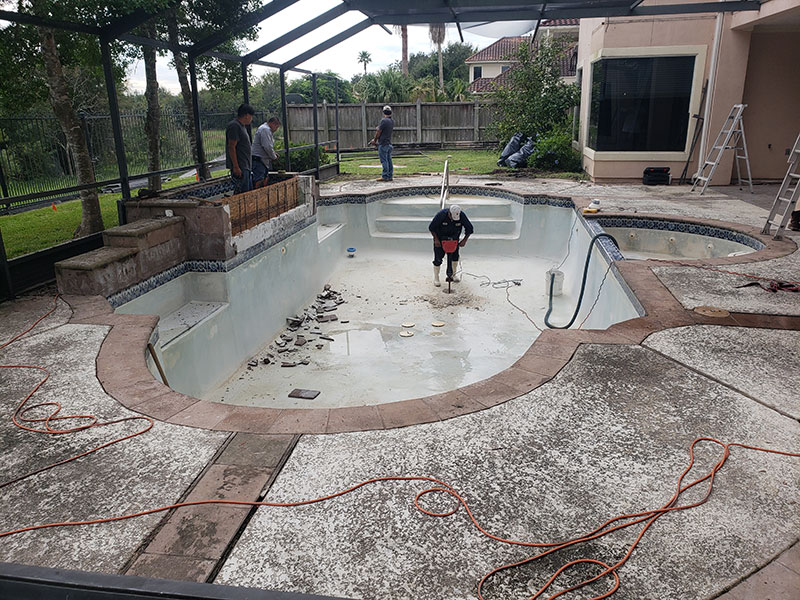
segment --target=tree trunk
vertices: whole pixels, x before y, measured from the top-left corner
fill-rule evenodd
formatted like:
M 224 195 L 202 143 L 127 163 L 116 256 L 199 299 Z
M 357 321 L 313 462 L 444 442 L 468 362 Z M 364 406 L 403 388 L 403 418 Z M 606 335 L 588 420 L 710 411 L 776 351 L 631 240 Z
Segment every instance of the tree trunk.
M 177 50 L 179 41 L 177 18 L 175 8 L 168 13 L 167 21 L 169 42 L 173 49 L 173 55 L 187 117 L 187 133 L 193 158 L 196 164 L 201 164 L 199 176 L 204 179 L 211 179 L 210 169 L 206 163 L 206 157 L 204 151 L 201 155 L 197 142 L 197 133 L 195 127 L 193 103 L 187 68 L 180 51 Z
M 156 51 L 154 47 L 143 46 L 146 81 L 145 97 L 147 104 L 147 109 L 145 123 L 145 131 L 147 139 L 147 171 L 161 171 L 160 150 L 160 109 L 156 68 Z M 148 189 L 156 191 L 161 190 L 161 175 L 150 175 L 148 179 Z M 156 36 L 155 26 L 151 23 L 143 27 L 145 35 L 153 40 Z
M 439 78 L 439 87 L 441 92 L 445 91 L 444 90 L 443 67 L 443 61 L 441 44 L 438 44 L 438 56 Z
M 74 111 L 56 46 L 52 29 L 39 28 L 39 37 L 46 74 L 49 97 L 54 113 L 63 131 L 76 162 L 77 180 L 78 185 L 92 184 L 96 181 L 93 164 L 80 122 Z M 74 237 L 81 237 L 104 230 L 97 189 L 89 189 L 80 192 L 82 211 L 81 223 L 74 233 Z
M 408 45 L 408 28 L 405 24 L 401 28 L 402 50 L 402 74 L 407 77 L 409 74 L 409 68 Z

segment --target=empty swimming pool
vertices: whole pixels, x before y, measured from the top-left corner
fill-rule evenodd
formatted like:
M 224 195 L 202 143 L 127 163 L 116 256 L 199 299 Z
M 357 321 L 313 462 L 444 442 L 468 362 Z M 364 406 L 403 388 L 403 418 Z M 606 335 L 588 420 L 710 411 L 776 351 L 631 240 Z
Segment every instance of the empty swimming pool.
M 545 271 L 558 265 L 565 274 L 563 294 L 555 298 L 551 323 L 564 324 L 572 317 L 592 233 L 567 199 L 524 196 L 480 187 L 453 188 L 450 203 L 459 203 L 475 227 L 475 233 L 461 252 L 461 281 L 452 285 L 453 294 L 432 285 L 432 239 L 426 228 L 439 206 L 437 188 L 410 188 L 374 194 L 326 197 L 319 202 L 317 218 L 277 244 L 232 269 L 222 272 L 189 272 L 121 306 L 118 311 L 160 314 L 158 353 L 171 387 L 186 394 L 217 402 L 277 408 L 325 408 L 372 405 L 434 395 L 485 379 L 513 365 L 538 336 L 548 304 Z M 609 248 L 601 243 L 594 249 L 584 302 L 575 324 L 599 329 L 643 314 L 640 306 L 609 263 Z M 338 303 L 317 299 L 326 283 L 337 293 Z M 288 397 L 294 388 L 319 391 L 314 399 Z M 298 315 L 302 320 L 296 330 L 288 332 L 286 319 Z

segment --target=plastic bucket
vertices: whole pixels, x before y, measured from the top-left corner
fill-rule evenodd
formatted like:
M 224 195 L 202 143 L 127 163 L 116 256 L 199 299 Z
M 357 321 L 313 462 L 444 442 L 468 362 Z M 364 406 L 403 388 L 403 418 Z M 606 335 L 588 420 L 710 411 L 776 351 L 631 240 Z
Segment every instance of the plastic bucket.
M 457 250 L 458 246 L 458 240 L 444 240 L 440 243 L 442 243 L 442 247 L 447 254 L 453 253 Z

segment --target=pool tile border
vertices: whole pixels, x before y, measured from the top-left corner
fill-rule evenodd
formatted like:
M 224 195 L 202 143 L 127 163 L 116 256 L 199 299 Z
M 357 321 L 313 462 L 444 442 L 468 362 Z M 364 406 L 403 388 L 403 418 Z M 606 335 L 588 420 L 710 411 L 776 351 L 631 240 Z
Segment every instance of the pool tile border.
M 524 394 L 551 380 L 569 361 L 580 344 L 639 344 L 649 335 L 660 330 L 697 324 L 706 324 L 800 330 L 800 317 L 743 313 L 734 313 L 723 319 L 703 316 L 684 308 L 651 269 L 668 263 L 652 260 L 622 260 L 615 264 L 620 274 L 645 311 L 644 316 L 613 325 L 606 330 L 545 330 L 511 367 L 485 380 L 451 391 L 427 397 L 373 406 L 330 409 L 273 409 L 227 405 L 196 399 L 174 391 L 154 378 L 146 365 L 146 350 L 158 323 L 158 316 L 115 314 L 109 301 L 101 296 L 64 296 L 73 312 L 70 322 L 104 325 L 111 327 L 96 358 L 97 377 L 107 393 L 129 409 L 170 423 L 215 430 L 256 434 L 319 434 L 388 429 L 438 421 L 492 407 Z M 754 228 L 716 220 L 666 217 L 673 221 L 741 232 L 764 244 L 763 249 L 747 255 L 685 262 L 701 265 L 728 265 L 758 262 L 787 255 L 797 249 L 796 243 L 788 240 L 775 241 Z M 665 215 L 637 214 L 637 219 L 664 219 Z M 615 218 L 626 215 L 604 214 L 602 218 Z M 589 202 L 576 201 L 577 209 Z M 132 347 L 139 350 L 131 357 Z

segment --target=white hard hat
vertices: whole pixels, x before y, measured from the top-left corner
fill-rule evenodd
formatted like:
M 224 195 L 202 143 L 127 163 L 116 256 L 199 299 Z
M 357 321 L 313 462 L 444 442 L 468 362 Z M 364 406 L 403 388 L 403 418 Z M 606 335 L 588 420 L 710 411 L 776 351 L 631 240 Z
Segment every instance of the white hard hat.
M 391 113 L 392 111 L 392 110 L 391 106 L 387 105 L 386 104 L 383 108 L 383 112 L 386 113 Z
M 460 206 L 456 204 L 454 204 L 449 207 L 449 211 L 450 215 L 453 220 L 458 220 L 460 217 L 462 211 Z

